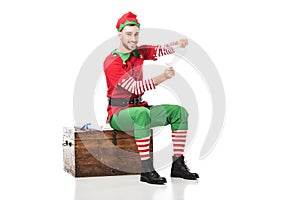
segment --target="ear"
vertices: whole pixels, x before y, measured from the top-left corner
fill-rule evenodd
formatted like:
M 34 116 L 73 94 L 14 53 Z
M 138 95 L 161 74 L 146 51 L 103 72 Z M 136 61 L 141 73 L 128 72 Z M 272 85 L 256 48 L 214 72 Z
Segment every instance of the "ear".
M 122 32 L 118 32 L 118 36 L 120 40 L 122 36 Z

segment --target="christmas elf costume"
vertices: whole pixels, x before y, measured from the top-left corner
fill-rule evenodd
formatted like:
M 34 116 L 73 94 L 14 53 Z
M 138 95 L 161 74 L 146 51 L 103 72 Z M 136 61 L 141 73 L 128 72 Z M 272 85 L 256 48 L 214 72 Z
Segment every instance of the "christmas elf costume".
M 127 53 L 123 53 L 116 50 L 112 51 L 107 57 L 104 62 L 104 71 L 106 76 L 107 88 L 107 95 L 109 102 L 107 109 L 108 113 L 107 121 L 115 130 L 130 131 L 134 131 L 134 134 L 140 155 L 141 160 L 146 162 L 142 162 L 143 169 L 149 168 L 152 174 L 143 176 L 142 175 L 141 180 L 149 183 L 162 184 L 166 182 L 165 178 L 159 176 L 152 166 L 143 166 L 151 159 L 149 154 L 150 132 L 151 127 L 171 125 L 171 129 L 174 153 L 174 157 L 178 157 L 183 156 L 188 126 L 188 112 L 181 106 L 168 104 L 153 106 L 149 106 L 147 102 L 142 100 L 142 97 L 145 92 L 156 88 L 155 84 L 153 79 L 143 79 L 143 64 L 144 60 L 157 60 L 158 57 L 174 53 L 174 49 L 172 47 L 176 42 L 165 45 L 145 45 L 139 46 L 135 49 Z M 130 12 L 121 17 L 118 21 L 116 28 L 120 32 L 125 26 L 130 25 L 141 27 L 135 15 Z

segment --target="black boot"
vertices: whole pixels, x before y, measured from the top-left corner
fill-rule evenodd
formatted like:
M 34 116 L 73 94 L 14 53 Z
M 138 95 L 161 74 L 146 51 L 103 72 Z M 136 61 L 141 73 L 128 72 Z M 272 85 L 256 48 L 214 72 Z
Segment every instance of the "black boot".
M 195 180 L 200 177 L 199 176 L 197 173 L 191 173 L 186 165 L 184 160 L 184 156 L 176 157 L 173 156 L 173 161 L 171 171 L 171 177 L 183 178 L 184 179 Z
M 163 184 L 167 182 L 165 178 L 160 176 L 155 170 L 153 166 L 153 161 L 151 157 L 150 159 L 144 160 L 142 162 L 142 171 L 140 179 L 140 181 L 145 182 L 152 184 Z

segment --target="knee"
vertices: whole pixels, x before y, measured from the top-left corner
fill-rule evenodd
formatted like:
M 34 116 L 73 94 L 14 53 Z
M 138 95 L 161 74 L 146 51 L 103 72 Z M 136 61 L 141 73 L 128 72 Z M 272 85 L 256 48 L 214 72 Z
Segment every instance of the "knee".
M 176 105 L 175 107 L 174 105 L 174 110 L 173 114 L 174 118 L 171 121 L 171 126 L 172 130 L 188 130 L 188 116 L 189 116 L 188 112 L 184 107 Z
M 174 108 L 175 112 L 179 114 L 181 118 L 188 118 L 189 114 L 187 110 L 183 107 L 178 105 L 174 105 Z

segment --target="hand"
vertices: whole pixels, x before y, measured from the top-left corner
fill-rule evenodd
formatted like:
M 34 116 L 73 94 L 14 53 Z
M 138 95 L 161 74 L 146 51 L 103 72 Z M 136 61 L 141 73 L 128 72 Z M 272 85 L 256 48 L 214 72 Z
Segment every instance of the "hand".
M 188 44 L 188 40 L 186 39 L 181 39 L 177 41 L 176 44 L 177 45 L 181 48 L 185 48 Z
M 175 76 L 175 72 L 173 68 L 174 67 L 167 67 L 169 68 L 165 69 L 164 74 L 165 78 L 168 79 L 169 79 Z
M 153 78 L 154 83 L 155 85 L 156 86 L 165 81 L 175 76 L 175 72 L 173 68 L 174 67 L 169 67 L 165 69 L 164 73 L 162 73 L 159 75 Z

